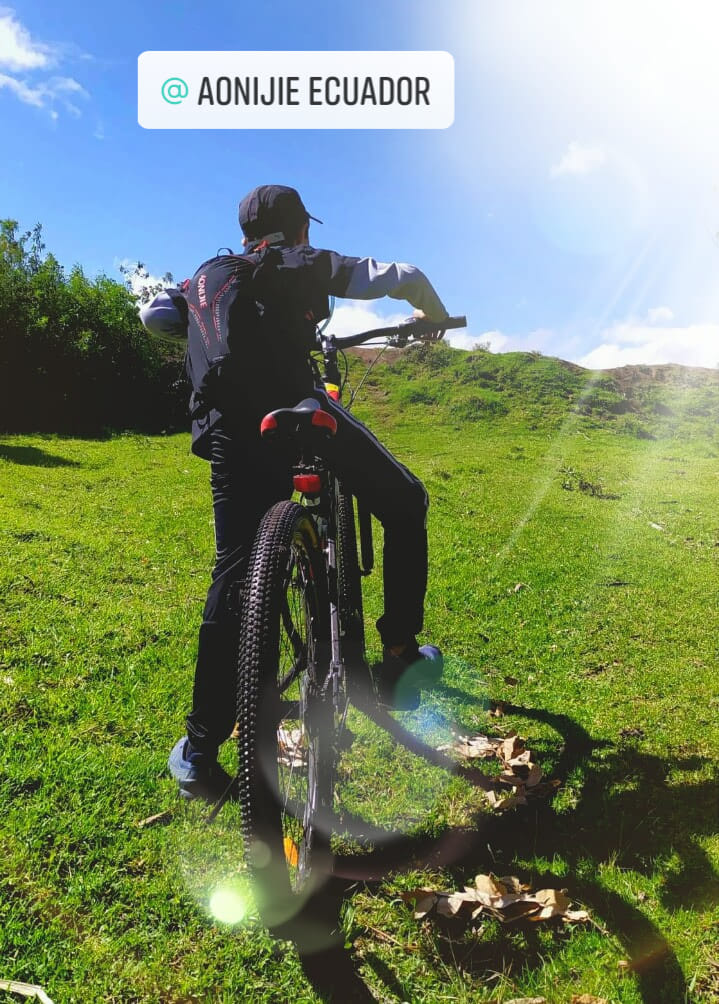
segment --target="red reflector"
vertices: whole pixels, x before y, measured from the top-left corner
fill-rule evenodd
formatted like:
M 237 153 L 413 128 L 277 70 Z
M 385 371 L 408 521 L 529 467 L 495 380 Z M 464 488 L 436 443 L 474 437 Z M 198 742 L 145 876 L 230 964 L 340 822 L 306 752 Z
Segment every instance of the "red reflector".
M 318 494 L 321 490 L 321 480 L 320 475 L 312 474 L 306 475 L 293 475 L 293 483 L 296 490 L 304 494 Z
M 278 427 L 277 421 L 274 415 L 270 413 L 264 417 L 261 423 L 260 428 L 261 435 L 265 435 L 272 432 L 276 431 Z
M 336 434 L 337 423 L 334 417 L 328 413 L 322 410 L 317 410 L 313 412 L 311 421 L 313 426 L 323 427 L 328 429 L 331 435 Z
M 340 395 L 339 391 L 335 390 L 331 390 L 327 392 L 329 397 L 333 400 L 338 401 L 340 400 Z

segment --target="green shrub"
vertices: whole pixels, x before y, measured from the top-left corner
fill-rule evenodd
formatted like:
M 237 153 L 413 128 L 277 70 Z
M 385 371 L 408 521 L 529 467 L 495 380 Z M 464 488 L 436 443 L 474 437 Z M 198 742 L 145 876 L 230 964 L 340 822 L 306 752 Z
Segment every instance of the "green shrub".
M 398 386 L 393 392 L 394 399 L 401 405 L 433 405 L 438 403 L 441 397 L 439 389 L 424 381 L 414 380 L 403 385 Z
M 15 220 L 0 221 L 0 365 L 7 381 L 0 402 L 0 428 L 6 431 L 45 431 L 95 433 L 112 428 L 136 428 L 155 431 L 186 426 L 187 389 L 182 382 L 182 350 L 163 347 L 149 337 L 140 322 L 134 295 L 123 285 L 104 276 L 89 281 L 78 264 L 67 275 L 53 254 L 46 254 L 39 227 L 20 235 Z
M 507 414 L 510 408 L 500 394 L 487 392 L 483 395 L 474 395 L 454 401 L 450 407 L 450 411 L 453 418 L 468 421 L 476 421 L 488 416 L 498 416 Z

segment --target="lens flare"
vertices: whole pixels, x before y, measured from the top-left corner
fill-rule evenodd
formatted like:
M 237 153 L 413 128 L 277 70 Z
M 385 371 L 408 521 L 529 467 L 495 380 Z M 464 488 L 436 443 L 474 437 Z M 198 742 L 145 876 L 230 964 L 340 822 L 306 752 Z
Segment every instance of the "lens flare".
M 229 925 L 236 925 L 243 921 L 248 914 L 249 906 L 246 895 L 237 885 L 223 883 L 214 889 L 209 900 L 209 910 L 213 917 L 221 923 Z
M 271 851 L 267 844 L 260 840 L 255 840 L 252 845 L 252 857 L 255 867 L 260 868 L 265 868 L 271 863 Z

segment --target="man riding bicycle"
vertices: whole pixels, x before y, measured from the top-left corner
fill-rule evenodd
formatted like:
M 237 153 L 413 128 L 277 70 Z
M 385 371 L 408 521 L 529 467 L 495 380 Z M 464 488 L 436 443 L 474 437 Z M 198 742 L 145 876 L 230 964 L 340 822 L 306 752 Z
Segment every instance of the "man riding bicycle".
M 167 763 L 183 797 L 217 801 L 231 781 L 217 760 L 219 746 L 230 736 L 234 725 L 239 591 L 259 521 L 271 505 L 292 495 L 293 487 L 287 461 L 261 443 L 258 428 L 263 415 L 274 409 L 294 406 L 301 398 L 314 397 L 337 421 L 334 464 L 345 485 L 384 526 L 384 615 L 376 622 L 384 647 L 377 685 L 387 703 L 396 703 L 398 684 L 411 668 L 421 664 L 425 678 L 441 675 L 442 655 L 434 645 L 418 646 L 427 578 L 426 492 L 421 482 L 388 451 L 370 431 L 319 387 L 308 353 L 316 347 L 316 324 L 329 316 L 329 296 L 368 300 L 386 296 L 407 301 L 438 328 L 428 338 L 441 339 L 447 312 L 426 276 L 415 266 L 344 256 L 309 244 L 309 215 L 297 191 L 286 186 L 266 185 L 252 190 L 239 205 L 239 221 L 245 238 L 243 255 L 225 254 L 206 261 L 180 288 L 163 291 L 141 311 L 142 321 L 151 332 L 176 335 L 188 329 L 187 371 L 192 384 L 193 452 L 210 461 L 216 545 L 216 558 L 200 631 L 191 711 L 186 720 L 187 732 L 174 747 Z M 404 708 L 418 705 L 417 688 L 408 701 L 404 690 Z

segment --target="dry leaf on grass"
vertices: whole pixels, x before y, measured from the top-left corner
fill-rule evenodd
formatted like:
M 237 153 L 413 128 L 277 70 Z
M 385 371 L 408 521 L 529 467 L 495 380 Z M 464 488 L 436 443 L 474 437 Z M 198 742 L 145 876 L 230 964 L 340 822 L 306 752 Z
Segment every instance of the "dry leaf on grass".
M 524 796 L 512 794 L 499 795 L 493 791 L 489 791 L 484 794 L 491 808 L 497 811 L 504 811 L 515 806 L 528 804 Z
M 53 1004 L 52 1001 L 41 987 L 20 982 L 3 980 L 0 980 L 0 990 L 22 995 L 23 996 L 34 999 L 42 1004 Z
M 530 888 L 514 876 L 498 877 L 482 874 L 476 876 L 474 886 L 466 886 L 463 891 L 447 891 L 419 889 L 400 894 L 403 901 L 414 905 L 414 919 L 425 919 L 434 909 L 439 916 L 473 921 L 483 914 L 494 917 L 503 923 L 511 923 L 525 918 L 537 922 L 558 918 L 568 922 L 585 922 L 590 920 L 587 911 L 570 909 L 570 900 L 564 890 L 546 889 L 531 892 Z
M 414 919 L 423 919 L 433 908 L 436 904 L 438 899 L 437 895 L 433 892 L 429 890 L 423 890 L 414 890 L 412 894 L 402 894 L 402 898 L 409 902 L 414 902 Z
M 556 791 L 560 784 L 558 780 L 542 781 L 543 775 L 540 766 L 532 761 L 530 751 L 525 748 L 525 740 L 513 732 L 504 739 L 479 735 L 473 737 L 459 736 L 453 743 L 440 746 L 439 750 L 453 753 L 462 759 L 497 758 L 502 766 L 502 771 L 494 781 L 499 790 L 486 792 L 487 801 L 494 810 L 503 811 L 518 805 L 526 805 L 528 794 L 533 798 L 544 798 Z
M 530 998 L 525 997 L 521 998 L 515 998 L 509 1001 L 505 1002 L 505 1004 L 547 1004 L 547 999 L 544 997 L 532 997 Z
M 499 748 L 500 752 L 500 759 L 506 762 L 520 754 L 524 749 L 524 742 L 518 735 L 514 734 L 504 739 Z
M 278 763 L 284 766 L 292 768 L 304 768 L 307 764 L 307 752 L 304 743 L 304 735 L 302 729 L 289 729 L 279 728 L 278 733 Z
M 584 994 L 578 995 L 574 994 L 571 998 L 571 1004 L 610 1004 L 605 998 L 601 998 L 588 994 Z

